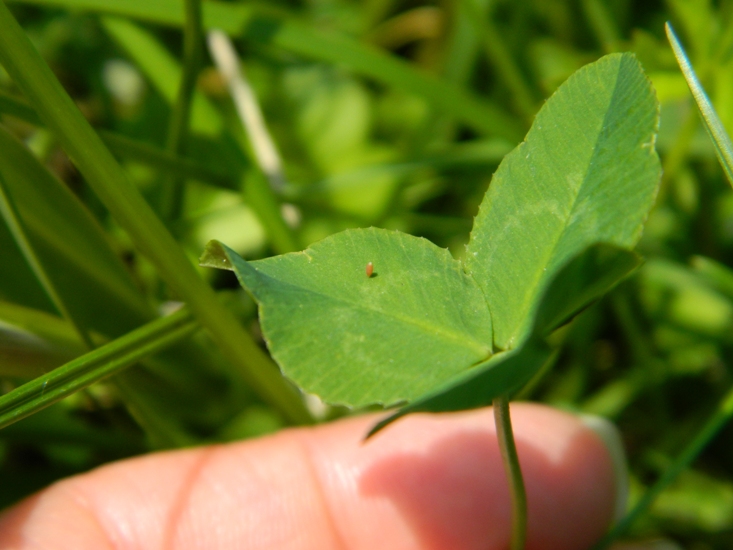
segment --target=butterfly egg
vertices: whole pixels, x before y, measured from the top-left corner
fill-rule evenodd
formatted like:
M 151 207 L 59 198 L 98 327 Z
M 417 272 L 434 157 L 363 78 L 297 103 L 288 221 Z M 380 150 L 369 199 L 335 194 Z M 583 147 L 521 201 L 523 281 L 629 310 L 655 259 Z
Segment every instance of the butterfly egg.
M 366 266 L 366 274 L 368 278 L 372 276 L 373 272 L 373 264 L 372 262 L 368 262 Z

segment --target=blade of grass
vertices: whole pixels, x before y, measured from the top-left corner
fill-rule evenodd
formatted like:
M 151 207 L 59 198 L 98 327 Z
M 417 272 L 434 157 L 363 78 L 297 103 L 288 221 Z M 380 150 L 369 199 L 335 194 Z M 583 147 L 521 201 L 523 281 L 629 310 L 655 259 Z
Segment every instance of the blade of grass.
M 456 84 L 465 85 L 473 71 L 477 56 L 479 43 L 476 26 L 472 20 L 472 16 L 466 8 L 465 2 L 450 3 L 451 12 L 448 20 L 451 26 L 447 33 L 447 38 L 445 48 L 445 55 L 441 70 L 442 76 L 449 81 Z M 480 17 L 485 17 L 486 1 L 477 1 Z
M 180 86 L 183 81 L 186 70 L 153 33 L 132 21 L 120 17 L 104 16 L 99 19 L 103 29 L 124 51 L 144 75 L 150 84 L 164 98 L 174 111 Z M 209 137 L 219 136 L 222 128 L 222 119 L 216 107 L 202 93 L 195 93 L 191 99 L 190 126 L 193 131 Z
M 88 331 L 70 311 L 57 291 L 52 278 L 47 275 L 42 263 L 37 256 L 27 236 L 20 217 L 17 212 L 11 196 L 6 186 L 2 174 L 0 174 L 0 214 L 9 228 L 16 243 L 37 279 L 58 311 L 74 329 L 88 350 L 93 349 L 94 345 Z
M 268 43 L 301 56 L 343 66 L 388 86 L 392 86 L 424 98 L 440 110 L 455 117 L 467 126 L 482 134 L 505 138 L 513 142 L 521 140 L 526 129 L 501 108 L 485 98 L 480 99 L 470 92 L 423 72 L 398 58 L 339 34 L 301 23 L 268 6 L 236 3 L 206 2 L 204 6 L 204 25 L 206 29 L 220 28 L 230 35 Z M 21 3 L 95 11 L 99 13 L 117 14 L 170 26 L 182 26 L 184 18 L 180 4 L 167 0 L 149 0 L 145 2 L 130 2 L 126 0 L 21 0 Z
M 217 28 L 209 32 L 207 36 L 208 49 L 214 62 L 227 85 L 241 122 L 248 136 L 256 159 L 261 169 L 268 179 L 273 190 L 280 191 L 285 184 L 281 158 L 273 139 L 268 130 L 261 110 L 254 92 L 247 79 L 233 45 L 226 34 Z
M 2 429 L 2 439 L 7 442 L 19 442 L 27 444 L 37 443 L 41 441 L 45 444 L 54 443 L 83 445 L 88 446 L 123 457 L 140 454 L 146 451 L 143 439 L 137 431 L 123 428 L 111 429 L 106 425 L 97 426 L 89 424 L 86 419 L 77 417 L 73 408 L 63 406 L 49 407 L 43 411 L 25 419 L 22 423 L 8 426 Z
M 142 419 L 140 425 L 163 424 L 170 426 L 179 421 L 186 423 L 186 415 L 200 419 L 207 409 L 216 409 L 227 406 L 223 392 L 237 400 L 237 406 L 248 399 L 247 395 L 236 395 L 234 387 L 215 384 L 198 368 L 198 363 L 204 362 L 208 365 L 221 360 L 211 355 L 200 358 L 191 356 L 197 354 L 196 339 L 186 338 L 187 345 L 178 344 L 160 353 L 140 361 L 141 368 L 125 372 L 112 381 L 118 388 L 120 380 L 133 384 L 136 393 L 142 395 L 150 404 L 147 409 L 155 408 L 156 420 L 152 421 Z M 47 373 L 53 369 L 82 355 L 86 351 L 72 328 L 59 316 L 0 300 L 0 334 L 3 344 L 0 348 L 0 376 L 9 376 L 27 381 Z M 100 346 L 111 341 L 102 335 L 92 332 L 93 341 Z M 193 399 L 202 404 L 194 409 L 189 406 Z M 166 429 L 165 436 L 174 432 L 170 429 Z M 159 418 L 170 419 L 160 423 Z M 175 430 L 182 431 L 181 426 L 176 426 Z M 163 434 L 147 434 L 151 437 Z
M 99 131 L 100 136 L 109 149 L 119 157 L 123 157 L 143 163 L 177 177 L 184 177 L 226 189 L 233 190 L 239 190 L 238 182 L 240 174 L 233 170 L 227 170 L 227 166 L 210 166 L 183 156 L 172 155 L 165 151 L 138 140 L 131 139 L 116 133 L 105 131 Z
M 240 370 L 242 375 L 264 399 L 274 405 L 292 422 L 311 422 L 311 417 L 296 390 L 282 377 L 274 364 L 242 328 L 231 313 L 219 303 L 214 292 L 201 278 L 178 244 L 129 180 L 125 173 L 80 112 L 28 39 L 4 3 L 0 1 L 0 60 L 11 77 L 34 106 L 39 115 L 53 132 L 76 165 L 121 227 L 125 229 L 140 252 L 149 259 L 174 292 L 187 303 L 220 348 Z
M 620 42 L 620 35 L 617 26 L 603 1 L 604 0 L 582 0 L 581 5 L 587 19 L 605 53 L 612 53 L 618 50 L 618 45 Z
M 15 97 L 7 93 L 0 90 L 0 113 L 9 115 L 34 125 L 38 126 L 43 124 L 33 108 L 29 105 L 21 98 Z
M 128 52 L 159 91 L 171 101 L 173 94 L 170 79 L 178 77 L 181 71 L 178 61 L 170 55 L 153 35 L 131 22 L 119 18 L 105 17 L 101 21 L 104 27 Z M 257 216 L 266 230 L 275 250 L 280 253 L 290 252 L 301 249 L 294 236 L 282 217 L 279 201 L 275 195 L 259 177 L 255 176 L 247 179 L 243 186 L 245 198 L 252 206 Z M 179 192 L 182 182 L 166 179 L 160 209 L 163 218 L 170 223 L 177 217 L 176 211 L 181 207 Z M 193 110 L 199 114 L 197 127 L 202 128 L 201 115 L 204 106 L 211 112 L 214 108 L 210 103 L 200 100 L 198 109 Z M 261 152 L 256 144 L 261 141 L 262 131 L 251 140 L 255 144 L 254 151 L 256 160 L 261 161 Z M 272 175 L 272 162 L 268 162 L 266 174 Z M 235 102 L 239 110 L 240 106 L 234 94 Z M 204 117 L 208 124 L 211 117 Z M 166 213 L 170 205 L 175 207 Z M 249 124 L 245 124 L 245 128 L 249 131 Z M 230 71 L 221 71 L 228 75 Z
M 26 417 L 94 383 L 119 372 L 147 356 L 157 352 L 190 335 L 200 328 L 186 308 L 175 313 L 151 322 L 115 340 L 61 366 L 48 373 L 29 382 L 0 397 L 0 428 Z
M 529 121 L 536 112 L 536 102 L 532 90 L 503 40 L 499 31 L 491 19 L 491 13 L 483 14 L 477 0 L 463 0 L 463 4 L 482 42 L 487 59 L 495 68 L 511 93 L 512 99 L 519 113 Z
M 53 176 L 21 142 L 0 125 L 0 169 L 31 244 L 49 277 L 53 278 L 56 290 L 72 314 L 93 336 L 94 344 L 101 344 L 124 334 L 155 318 L 153 309 L 133 281 L 125 265 L 111 245 L 102 227 L 68 187 Z M 57 311 L 38 282 L 6 224 L 0 222 L 0 245 L 4 267 L 0 271 L 0 294 L 4 299 L 30 308 L 53 312 Z M 156 372 L 162 375 L 161 366 L 166 373 L 162 378 L 173 383 L 168 389 L 179 388 L 182 383 L 200 393 L 220 376 L 221 368 L 212 366 L 220 362 L 218 353 L 204 350 L 200 343 L 187 341 L 155 358 Z M 22 346 L 18 350 L 21 354 L 11 360 L 22 361 Z M 64 359 L 74 358 L 84 351 L 79 351 Z M 52 368 L 66 361 L 53 361 Z M 158 401 L 153 392 L 149 398 Z M 163 406 L 160 414 L 167 414 Z
M 699 109 L 706 129 L 712 140 L 717 156 L 729 182 L 733 185 L 733 144 L 714 108 L 703 88 L 679 40 L 670 24 L 666 23 L 665 27 L 667 36 L 681 70 L 686 80 Z
M 104 17 L 102 23 L 105 29 L 125 48 L 147 77 L 165 98 L 173 102 L 174 91 L 171 85 L 171 79 L 178 79 L 182 71 L 179 62 L 169 54 L 155 36 L 131 22 L 120 18 Z M 300 249 L 292 233 L 282 218 L 279 202 L 272 191 L 268 189 L 267 184 L 255 176 L 248 179 L 243 187 L 245 198 L 252 206 L 272 242 L 274 249 L 281 254 Z M 201 96 L 197 96 L 199 109 L 194 101 L 192 127 L 201 129 L 205 128 L 204 123 L 210 125 L 209 132 L 221 126 L 221 122 L 212 105 Z M 171 187 L 163 198 L 161 206 L 170 201 L 180 201 Z M 247 146 L 239 144 L 243 150 L 242 157 L 246 157 Z M 204 112 L 214 113 L 210 116 L 203 116 Z M 219 120 L 214 127 L 213 118 Z M 166 214 L 162 206 L 160 211 Z
M 57 286 L 64 276 L 63 270 L 51 270 L 48 263 L 48 255 L 37 254 L 24 226 L 22 217 L 15 206 L 10 188 L 5 183 L 4 178 L 0 174 L 0 213 L 11 233 L 15 242 L 39 283 L 51 300 L 57 310 L 72 328 L 86 351 L 93 350 L 95 346 L 89 327 L 80 311 L 71 307 L 74 299 L 73 294 L 62 292 L 63 286 Z M 173 447 L 188 442 L 188 438 L 183 436 L 183 432 L 171 421 L 166 419 L 166 415 L 148 398 L 131 388 L 123 391 L 126 395 L 125 404 L 136 403 L 135 409 L 137 418 L 157 447 Z M 114 381 L 120 391 L 120 386 L 129 387 L 125 378 L 121 377 Z M 178 433 L 182 437 L 175 437 Z
M 196 82 L 200 65 L 201 51 L 203 44 L 202 15 L 200 0 L 185 0 L 185 19 L 183 27 L 183 70 L 176 101 L 171 116 L 166 146 L 166 151 L 172 155 L 177 156 L 182 155 L 188 132 L 191 109 Z M 164 180 L 160 209 L 164 221 L 170 222 L 178 219 L 181 214 L 185 189 L 185 178 L 168 174 Z
M 220 164 L 204 163 L 179 155 L 172 155 L 167 152 L 147 143 L 127 137 L 115 132 L 100 130 L 99 135 L 110 150 L 118 156 L 131 159 L 180 177 L 186 177 L 230 190 L 238 190 L 239 173 Z M 35 126 L 44 126 L 33 108 L 21 99 L 0 91 L 0 114 L 6 114 Z M 210 141 L 210 147 L 215 147 L 214 142 Z
M 256 160 L 269 185 L 262 181 L 260 177 L 250 177 L 244 187 L 245 198 L 251 203 L 258 217 L 266 228 L 274 247 L 279 254 L 300 250 L 295 236 L 283 218 L 281 207 L 275 193 L 281 192 L 286 183 L 279 153 L 267 128 L 260 108 L 255 95 L 242 70 L 236 52 L 227 35 L 219 30 L 213 30 L 208 35 L 207 40 L 210 53 L 227 84 L 241 122 L 247 134 Z
M 275 19 L 271 17 L 263 17 L 252 21 L 243 34 L 244 38 L 255 39 L 259 28 L 266 26 L 275 27 L 275 32 L 267 39 L 274 45 L 302 56 L 339 65 L 344 65 L 354 71 L 384 84 L 395 87 L 424 98 L 436 108 L 455 117 L 468 127 L 481 134 L 503 137 L 516 143 L 525 130 L 514 118 L 507 115 L 505 111 L 484 98 L 480 99 L 472 93 L 414 68 L 397 58 L 338 34 L 314 29 L 290 19 Z
M 440 69 L 440 75 L 442 79 L 458 87 L 466 86 L 474 70 L 479 50 L 479 41 L 476 26 L 467 12 L 464 2 L 456 2 L 445 6 L 451 10 L 448 16 L 450 24 L 445 45 L 445 52 Z M 410 156 L 424 155 L 430 145 L 452 143 L 459 129 L 455 119 L 443 111 L 437 112 L 433 109 L 413 132 L 406 150 Z M 485 15 L 487 1 L 481 0 L 479 5 L 481 16 Z
M 3 319 L 0 323 L 0 339 L 2 343 L 0 347 L 0 377 L 27 380 L 41 375 L 83 353 L 83 348 L 71 350 L 71 346 L 64 346 L 44 339 L 33 333 L 11 325 L 6 325 Z M 48 316 L 58 320 L 58 317 Z M 60 321 L 64 326 L 68 325 Z
M 0 167 L 6 188 L 13 201 L 27 238 L 49 277 L 53 277 L 56 290 L 74 317 L 85 328 L 113 338 L 137 327 L 155 317 L 152 309 L 135 284 L 123 262 L 112 248 L 102 227 L 70 189 L 51 174 L 26 147 L 6 130 L 4 126 L 0 126 Z M 3 261 L 27 263 L 5 224 L 0 224 L 5 241 L 13 244 L 4 244 Z M 0 274 L 0 285 L 10 300 L 37 308 L 38 305 L 17 300 L 14 295 L 18 284 L 5 269 Z M 36 279 L 30 270 L 23 270 L 28 278 Z
M 149 445 L 154 450 L 175 449 L 202 443 L 200 439 L 192 437 L 179 426 L 177 421 L 159 412 L 164 405 L 158 401 L 151 400 L 149 395 L 144 395 L 139 389 L 141 385 L 135 378 L 136 370 L 128 370 L 112 380 L 116 391 L 132 416 L 144 431 Z M 162 350 L 169 345 L 181 340 L 190 335 L 195 329 L 181 330 L 179 334 L 172 334 L 169 342 L 161 347 Z M 109 365 L 121 364 L 123 361 L 114 361 Z M 158 349 L 151 346 L 150 355 Z
M 58 316 L 47 312 L 0 300 L 0 322 L 33 334 L 57 346 L 68 350 L 73 355 L 69 359 L 84 353 L 83 348 L 74 330 L 62 319 Z
M 677 478 L 698 456 L 733 416 L 733 390 L 729 390 L 720 402 L 716 409 L 700 430 L 658 480 L 642 497 L 628 514 L 618 522 L 604 538 L 591 549 L 594 550 L 603 550 L 607 548 L 625 534 L 637 519 L 643 514 L 647 512 L 658 496 L 674 482 Z
M 662 176 L 661 193 L 665 193 L 668 187 L 667 182 L 673 181 L 685 165 L 689 158 L 690 152 L 690 146 L 695 136 L 701 118 L 691 109 L 685 115 L 672 145 L 667 151 L 664 157 Z M 658 200 L 661 202 L 661 196 Z
M 268 239 L 270 239 L 273 249 L 280 254 L 301 250 L 294 233 L 284 220 L 282 213 L 282 205 L 271 189 L 268 181 L 261 172 L 253 172 L 245 181 L 243 192 L 245 203 L 249 204 L 260 222 L 266 230 Z
M 726 266 L 709 258 L 701 256 L 693 256 L 691 263 L 693 269 L 698 273 L 717 290 L 729 298 L 733 300 L 733 270 Z

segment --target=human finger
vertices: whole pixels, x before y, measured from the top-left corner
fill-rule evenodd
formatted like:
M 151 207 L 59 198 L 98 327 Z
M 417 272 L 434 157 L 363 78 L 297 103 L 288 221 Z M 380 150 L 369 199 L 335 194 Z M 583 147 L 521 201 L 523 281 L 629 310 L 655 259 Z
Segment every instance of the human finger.
M 511 511 L 508 487 L 499 452 L 491 409 L 463 413 L 407 416 L 366 442 L 362 439 L 377 417 L 358 417 L 314 428 L 288 430 L 257 440 L 154 454 L 115 463 L 58 483 L 0 516 L 0 547 L 21 550 L 41 548 L 70 549 L 247 549 L 363 549 L 384 548 L 399 550 L 507 549 L 510 535 Z M 616 490 L 612 459 L 600 438 L 576 417 L 539 405 L 513 404 L 511 411 L 518 451 L 528 493 L 529 519 L 527 550 L 586 549 L 604 532 L 614 514 Z

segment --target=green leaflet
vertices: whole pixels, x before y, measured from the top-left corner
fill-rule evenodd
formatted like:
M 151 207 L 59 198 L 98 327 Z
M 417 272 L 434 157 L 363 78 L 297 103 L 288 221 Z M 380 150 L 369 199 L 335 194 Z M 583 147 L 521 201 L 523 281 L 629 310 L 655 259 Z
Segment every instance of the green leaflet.
M 531 318 L 531 312 L 548 281 L 566 261 L 592 243 L 605 242 L 628 248 L 633 247 L 640 237 L 643 223 L 654 201 L 661 172 L 654 145 L 658 120 L 658 109 L 654 93 L 638 62 L 631 54 L 613 54 L 580 69 L 563 84 L 541 109 L 524 142 L 505 158 L 493 178 L 475 221 L 466 255 L 466 268 L 481 287 L 490 306 L 495 331 L 494 344 L 499 349 L 510 349 L 518 343 Z
M 482 362 L 490 356 L 491 324 L 488 308 L 478 287 L 446 250 L 439 248 L 428 241 L 397 232 L 373 228 L 348 230 L 323 240 L 304 251 L 248 263 L 218 242 L 210 243 L 201 264 L 233 268 L 239 279 L 260 304 L 260 320 L 270 351 L 287 376 L 309 392 L 314 392 L 328 402 L 359 406 L 376 403 L 391 404 L 415 398 L 475 364 Z M 366 264 L 373 262 L 374 274 L 367 278 Z
M 515 349 L 494 354 L 489 360 L 465 373 L 460 374 L 446 384 L 424 395 L 375 425 L 368 435 L 372 435 L 404 415 L 414 412 L 446 412 L 480 407 L 490 405 L 495 398 L 507 394 L 511 395 L 527 383 L 541 368 L 551 355 L 551 350 L 544 340 L 547 335 L 604 295 L 640 265 L 642 259 L 633 252 L 605 244 L 596 244 L 586 249 L 561 268 L 542 296 L 531 324 L 532 329 Z

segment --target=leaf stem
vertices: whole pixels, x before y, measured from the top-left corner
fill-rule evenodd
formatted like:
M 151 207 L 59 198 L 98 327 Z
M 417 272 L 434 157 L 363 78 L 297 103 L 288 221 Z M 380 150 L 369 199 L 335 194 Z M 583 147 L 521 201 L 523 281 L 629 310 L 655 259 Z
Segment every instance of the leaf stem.
M 514 439 L 511 422 L 508 397 L 504 395 L 494 399 L 493 403 L 496 428 L 499 445 L 505 469 L 510 481 L 510 490 L 512 502 L 512 525 L 511 550 L 523 550 L 525 545 L 527 520 L 527 504 L 525 488 Z

